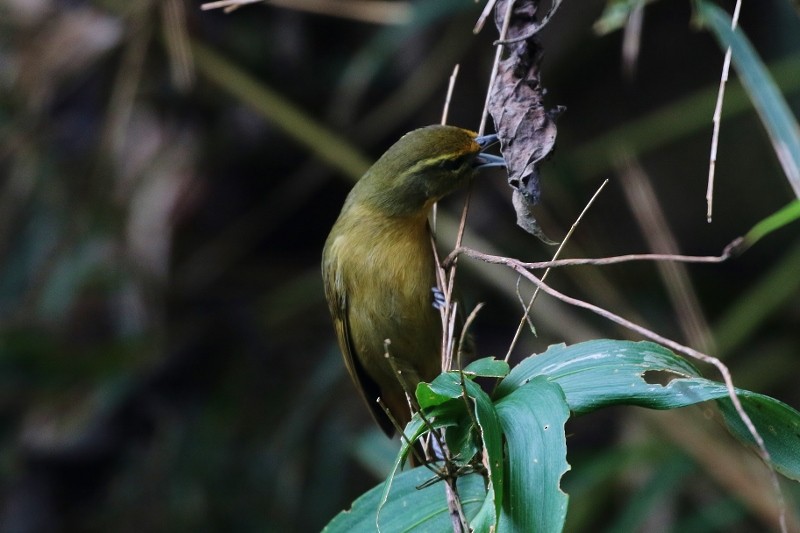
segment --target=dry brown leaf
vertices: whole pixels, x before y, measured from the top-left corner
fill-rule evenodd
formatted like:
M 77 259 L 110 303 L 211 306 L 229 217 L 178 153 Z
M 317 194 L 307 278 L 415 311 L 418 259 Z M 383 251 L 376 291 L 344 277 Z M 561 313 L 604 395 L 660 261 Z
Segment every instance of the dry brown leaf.
M 539 75 L 542 50 L 535 34 L 540 27 L 536 15 L 538 1 L 534 0 L 517 0 L 512 8 L 505 41 L 506 57 L 500 61 L 496 78 L 492 87 L 488 108 L 494 122 L 501 144 L 501 151 L 507 163 L 509 185 L 514 189 L 513 202 L 517 215 L 517 225 L 546 242 L 551 242 L 541 231 L 531 210 L 540 200 L 540 180 L 538 166 L 552 151 L 556 141 L 556 129 L 555 118 L 564 109 L 560 106 L 553 110 L 546 109 L 543 103 L 544 92 Z M 509 0 L 498 0 L 495 9 L 495 22 L 501 33 Z

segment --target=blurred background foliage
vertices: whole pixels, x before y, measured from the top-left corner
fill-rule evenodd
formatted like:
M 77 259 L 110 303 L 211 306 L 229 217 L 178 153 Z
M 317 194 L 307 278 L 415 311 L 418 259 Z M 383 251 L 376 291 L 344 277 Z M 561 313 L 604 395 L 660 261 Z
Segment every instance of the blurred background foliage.
M 355 20 L 332 0 L 297 3 L 332 8 L 332 15 L 258 4 L 230 12 L 201 10 L 199 0 L 0 0 L 0 530 L 7 531 L 315 531 L 382 476 L 395 446 L 375 429 L 344 373 L 323 298 L 318 266 L 322 245 L 353 179 L 404 131 L 439 121 L 448 79 L 456 62 L 461 66 L 448 122 L 477 129 L 493 55 L 491 23 L 476 37 L 470 32 L 483 6 L 467 0 L 369 2 L 371 21 Z M 603 12 L 604 0 L 566 1 L 541 35 L 545 47 L 543 78 L 552 105 L 565 105 L 556 152 L 543 171 L 543 204 L 536 213 L 547 235 L 561 239 L 603 179 L 612 180 L 572 237 L 564 257 L 604 256 L 653 250 L 710 255 L 794 198 L 762 126 L 733 77 L 722 122 L 713 223 L 705 222 L 705 196 L 712 115 L 723 55 L 711 36 L 693 26 L 690 2 L 651 2 L 646 7 L 636 67 L 623 69 L 621 31 L 599 36 L 593 26 Z M 611 409 L 570 422 L 570 531 L 760 531 L 774 523 L 774 500 L 762 466 L 723 431 L 711 406 L 672 413 Z M 745 254 L 721 265 L 576 267 L 550 273 L 552 285 L 726 360 L 737 384 L 800 407 L 797 369 L 800 356 L 800 243 L 796 223 L 766 237 Z M 800 22 L 796 1 L 763 0 L 745 3 L 740 24 L 775 77 L 796 115 L 800 109 Z M 516 227 L 505 180 L 499 172 L 474 183 L 466 245 L 526 260 L 546 260 L 554 251 Z M 513 274 L 464 260 L 458 278 L 468 304 L 487 302 L 473 329 L 481 355 L 504 356 L 521 315 Z M 612 324 L 541 297 L 533 308 L 536 336 L 526 329 L 513 360 L 558 343 L 630 335 Z M 452 246 L 454 230 L 443 219 L 438 227 L 444 251 Z M 784 485 L 790 511 L 798 508 L 797 485 Z M 456 216 L 464 197 L 456 195 L 441 210 Z

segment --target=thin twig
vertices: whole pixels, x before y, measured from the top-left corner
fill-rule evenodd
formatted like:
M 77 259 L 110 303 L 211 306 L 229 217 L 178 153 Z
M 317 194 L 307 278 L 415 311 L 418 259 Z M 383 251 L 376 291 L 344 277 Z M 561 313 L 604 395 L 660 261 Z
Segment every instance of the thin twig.
M 463 356 L 463 347 L 467 336 L 468 330 L 477 316 L 478 312 L 482 309 L 485 304 L 480 301 L 467 317 L 461 331 L 457 353 L 457 365 L 458 369 L 463 369 L 462 354 Z
M 435 271 L 437 287 L 444 295 L 445 289 L 447 277 L 444 269 L 440 260 L 433 231 L 431 237 L 431 245 L 434 255 Z M 445 295 L 445 304 L 440 309 L 440 314 L 442 329 L 441 356 L 441 371 L 444 372 L 451 370 L 446 365 L 446 361 L 445 357 L 447 340 L 445 333 L 447 330 L 447 306 L 449 305 Z
M 722 106 L 724 98 L 725 87 L 727 82 L 731 58 L 731 50 L 728 48 L 725 56 L 719 88 L 714 112 L 712 120 L 713 126 L 709 165 L 706 199 L 707 203 L 707 222 L 712 222 L 713 204 L 713 198 L 714 182 L 721 117 Z
M 608 183 L 609 179 L 605 179 L 583 209 L 560 244 L 553 257 L 553 261 L 555 261 L 574 232 L 582 219 L 601 192 Z M 522 332 L 524 324 L 528 319 L 531 308 L 539 292 L 539 288 L 537 286 L 529 302 L 525 308 L 523 316 L 520 322 L 504 359 L 507 363 L 510 358 L 512 352 Z M 542 276 L 544 282 L 552 267 L 548 267 Z
M 384 342 L 385 357 L 388 361 L 404 392 L 408 403 L 409 410 L 411 414 L 418 413 L 422 419 L 427 429 L 429 435 L 433 435 L 439 445 L 440 449 L 444 449 L 444 441 L 436 431 L 434 427 L 421 410 L 415 400 L 414 392 L 410 384 L 398 366 L 396 361 L 389 352 L 390 340 L 386 339 Z M 428 463 L 428 461 L 422 461 L 418 454 L 411 443 L 410 439 L 404 435 L 404 428 L 401 428 L 398 422 L 388 411 L 380 398 L 378 398 L 378 402 L 387 413 L 390 420 L 397 430 L 404 438 L 414 452 L 415 457 L 421 462 Z M 428 468 L 441 477 L 446 477 L 447 473 L 444 471 L 439 471 Z M 428 460 L 428 448 L 424 447 L 423 450 Z
M 384 355 L 405 394 L 409 409 L 411 414 L 418 410 L 416 403 L 412 384 L 407 380 L 402 368 L 398 367 L 397 360 L 390 354 L 389 347 L 392 341 L 389 339 L 384 339 Z
M 712 219 L 713 205 L 713 196 L 715 172 L 720 126 L 722 108 L 726 84 L 728 80 L 731 60 L 731 48 L 728 47 L 725 54 L 718 93 L 712 121 L 713 125 L 712 138 L 710 153 L 708 180 L 706 196 L 707 206 L 707 221 L 710 223 Z M 731 28 L 734 29 L 738 26 L 738 20 L 741 8 L 741 0 L 737 0 L 732 17 Z
M 511 352 L 518 339 L 521 334 L 524 323 L 527 322 L 528 326 L 536 337 L 536 328 L 530 316 L 530 311 L 533 301 L 533 296 L 526 305 L 526 303 L 521 291 L 522 280 L 523 280 L 522 276 L 518 276 L 515 285 L 515 294 L 520 305 L 523 310 L 523 315 L 513 338 L 506 356 L 504 359 L 507 363 Z M 534 294 L 539 291 L 535 291 Z
M 559 7 L 562 0 L 553 0 L 550 9 L 538 24 L 532 24 L 530 29 L 524 34 L 511 39 L 499 39 L 492 44 L 496 45 L 501 44 L 513 44 L 527 40 L 535 36 L 542 29 L 547 25 Z
M 428 435 L 435 439 L 438 446 L 442 453 L 445 466 L 451 462 L 451 458 L 449 455 L 449 450 L 446 445 L 443 433 L 441 433 L 435 429 L 432 422 L 426 416 L 424 412 L 420 409 L 418 413 L 423 422 L 428 429 Z M 449 475 L 446 468 L 438 471 L 439 477 L 443 479 Z M 428 453 L 428 449 L 426 447 L 425 452 L 427 457 Z
M 488 108 L 490 99 L 499 68 L 499 64 L 501 59 L 504 46 L 503 44 L 497 44 L 495 56 L 488 85 L 478 133 L 480 135 L 484 134 L 488 113 Z M 500 34 L 500 41 L 503 41 L 506 37 L 510 23 L 511 15 L 514 4 L 514 0 L 509 0 L 508 3 L 502 28 Z
M 389 347 L 391 343 L 389 339 L 384 340 L 384 356 L 388 361 L 393 371 L 406 395 L 410 412 L 412 416 L 415 412 L 419 413 L 430 434 L 434 434 L 438 437 L 431 422 L 428 420 L 413 400 L 413 391 L 410 391 L 410 385 L 397 365 L 395 359 L 390 355 Z M 409 438 L 404 434 L 404 430 L 388 409 L 388 408 L 379 396 L 376 400 L 386 413 L 388 417 L 399 433 L 409 445 L 417 459 L 422 463 L 428 464 L 428 461 L 423 461 L 412 444 Z M 433 472 L 440 476 L 446 475 L 444 471 L 440 471 L 428 468 Z M 426 455 L 427 457 L 427 449 L 424 449 Z M 440 447 L 443 442 L 439 441 Z
M 448 311 L 447 316 L 448 322 L 445 331 L 445 336 L 447 340 L 446 345 L 446 350 L 444 354 L 444 361 L 443 366 L 450 370 L 452 370 L 455 329 L 455 322 L 456 324 L 458 301 L 453 301 L 452 297 L 448 297 L 451 303 L 447 306 Z M 452 280 L 453 276 L 451 274 L 451 283 L 449 291 L 449 294 L 452 295 Z
M 444 323 L 447 328 L 443 331 L 447 332 L 445 337 L 447 340 L 445 344 L 446 350 L 443 354 L 443 357 L 447 357 L 448 364 L 446 368 L 451 369 L 449 365 L 452 361 L 452 338 L 456 307 L 452 298 L 457 268 L 457 261 L 453 260 L 450 264 L 450 269 L 447 275 L 447 285 L 445 289 Z M 472 189 L 471 184 L 467 190 L 456 239 L 455 248 L 461 247 L 465 230 L 466 220 L 468 213 Z
M 451 100 L 459 70 L 459 64 L 456 64 L 450 77 L 441 119 L 441 124 L 445 125 L 447 122 Z M 431 228 L 433 233 L 435 234 L 438 209 L 438 203 L 433 203 L 431 215 Z
M 452 321 L 450 316 L 454 316 L 454 312 L 451 308 L 452 279 L 448 280 L 448 277 L 441 266 L 433 237 L 435 234 L 438 209 L 438 203 L 434 203 L 431 215 L 432 245 L 434 253 L 436 268 L 437 285 L 445 297 L 445 303 L 440 310 L 443 334 L 441 351 L 442 357 L 442 372 L 451 370 L 452 354 L 450 345 L 452 341 L 452 336 L 446 333 L 451 330 Z M 450 78 L 441 120 L 442 125 L 446 124 L 451 100 L 460 65 L 456 64 Z M 462 215 L 462 223 L 463 225 L 466 211 Z
M 459 368 L 460 386 L 462 391 L 461 396 L 465 405 L 465 410 L 469 417 L 471 421 L 472 426 L 476 428 L 480 432 L 480 427 L 473 411 L 472 405 L 470 405 L 470 398 L 466 388 L 464 372 Z
M 450 77 L 444 106 L 441 120 L 441 124 L 443 125 L 447 124 L 447 120 L 451 101 L 454 89 L 455 84 L 458 76 L 460 65 L 456 64 Z
M 448 476 L 445 480 L 446 496 L 449 512 L 454 533 L 464 533 L 470 530 L 457 489 L 457 476 Z
M 457 232 L 456 239 L 455 248 L 461 247 L 463 240 L 471 196 L 472 189 L 471 184 L 467 190 Z M 452 263 L 449 263 L 450 268 L 448 274 L 446 291 L 445 295 L 448 306 L 445 308 L 449 310 L 449 305 L 453 298 L 451 298 L 454 285 L 457 268 L 457 261 L 453 261 Z
M 376 401 L 385 413 L 395 427 L 402 440 L 406 442 L 411 452 L 420 464 L 425 466 L 433 473 L 437 476 L 441 476 L 442 473 L 433 467 L 421 457 L 411 441 L 392 414 L 390 410 L 379 396 Z
M 537 262 L 519 262 L 519 264 L 530 270 L 590 265 L 606 265 L 637 261 L 673 261 L 678 262 L 712 264 L 724 262 L 732 256 L 734 251 L 742 242 L 742 238 L 737 238 L 730 244 L 726 246 L 722 254 L 718 256 L 701 256 L 658 254 L 630 254 L 598 258 L 576 258 Z M 455 256 L 464 254 L 469 255 L 475 251 L 467 247 L 461 247 L 453 251 L 445 261 L 445 265 Z M 502 264 L 504 257 L 485 254 L 481 259 L 491 263 Z
M 464 326 L 461 332 L 458 354 L 459 383 L 462 391 L 461 396 L 464 402 L 466 411 L 471 421 L 472 426 L 476 428 L 477 431 L 482 431 L 473 411 L 468 392 L 466 388 L 466 379 L 463 370 L 461 358 L 461 348 L 465 340 L 465 336 L 468 329 L 483 306 L 483 303 L 479 303 L 466 319 Z
M 473 33 L 475 34 L 479 33 L 482 29 L 486 20 L 490 14 L 497 0 L 489 0 L 485 6 L 475 25 L 473 29 Z

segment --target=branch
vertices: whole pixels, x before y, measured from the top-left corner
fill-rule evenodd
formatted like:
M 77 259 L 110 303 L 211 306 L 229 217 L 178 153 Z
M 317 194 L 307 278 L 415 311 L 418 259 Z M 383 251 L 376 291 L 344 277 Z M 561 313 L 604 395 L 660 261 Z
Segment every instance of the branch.
M 742 238 L 737 238 L 724 248 L 723 253 L 718 256 L 696 256 L 673 254 L 630 254 L 600 258 L 580 258 L 562 259 L 538 262 L 523 262 L 500 256 L 482 253 L 467 247 L 460 247 L 453 250 L 445 260 L 444 265 L 449 265 L 452 260 L 459 255 L 464 255 L 478 259 L 488 263 L 508 265 L 508 261 L 513 261 L 524 269 L 533 270 L 586 265 L 606 265 L 637 261 L 670 261 L 686 263 L 702 263 L 709 264 L 722 263 L 733 256 L 742 242 Z
M 728 80 L 731 60 L 731 48 L 728 47 L 724 58 L 717 98 L 712 120 L 713 127 L 709 161 L 709 167 L 706 196 L 707 206 L 707 222 L 711 223 L 713 208 L 713 199 L 714 183 L 722 108 L 724 97 L 726 84 Z M 739 15 L 741 8 L 741 0 L 737 0 L 731 22 L 731 29 L 737 28 Z

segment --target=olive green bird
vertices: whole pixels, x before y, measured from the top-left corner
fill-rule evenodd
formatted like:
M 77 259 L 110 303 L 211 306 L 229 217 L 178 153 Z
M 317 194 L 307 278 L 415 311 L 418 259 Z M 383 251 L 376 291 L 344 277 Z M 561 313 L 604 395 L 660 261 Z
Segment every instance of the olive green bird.
M 433 203 L 469 182 L 479 168 L 505 165 L 502 157 L 481 153 L 497 139 L 495 135 L 479 137 L 475 133 L 458 127 L 435 125 L 411 131 L 389 148 L 357 183 L 349 194 L 325 244 L 322 260 L 322 273 L 325 292 L 340 348 L 349 374 L 376 421 L 390 437 L 396 429 L 378 402 L 378 397 L 402 428 L 411 418 L 407 397 L 396 371 L 402 372 L 404 382 L 414 389 L 419 381 L 430 381 L 441 372 L 441 348 L 442 330 L 440 314 L 433 306 L 432 288 L 436 287 L 435 260 L 431 244 L 428 215 Z M 386 339 L 393 363 L 386 358 Z

